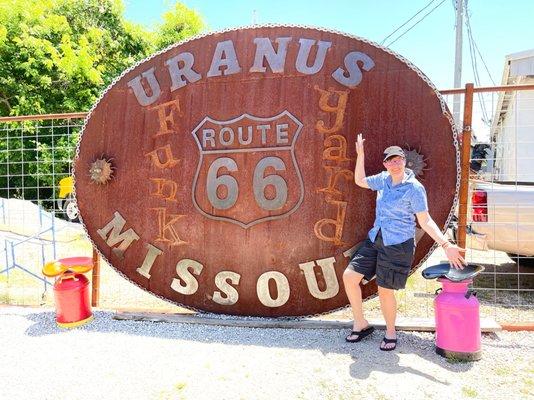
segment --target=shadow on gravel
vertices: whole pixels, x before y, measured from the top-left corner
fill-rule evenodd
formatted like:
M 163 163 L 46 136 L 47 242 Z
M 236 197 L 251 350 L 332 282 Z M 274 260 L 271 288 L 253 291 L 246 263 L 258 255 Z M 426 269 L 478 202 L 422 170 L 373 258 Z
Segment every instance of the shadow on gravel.
M 323 355 L 330 354 L 346 354 L 354 360 L 349 369 L 350 375 L 356 379 L 366 379 L 374 371 L 380 371 L 390 374 L 401 374 L 406 373 L 420 376 L 430 381 L 446 385 L 448 384 L 425 372 L 423 366 L 419 370 L 417 365 L 404 366 L 399 363 L 400 359 L 399 354 L 413 355 L 439 365 L 444 369 L 457 372 L 468 371 L 474 363 L 451 363 L 435 353 L 434 348 L 433 334 L 398 332 L 399 343 L 395 352 L 381 352 L 378 347 L 383 334 L 380 330 L 359 343 L 346 343 L 344 339 L 346 334 L 345 330 L 329 329 L 274 329 L 210 326 L 198 324 L 165 323 L 113 320 L 113 312 L 96 311 L 94 321 L 84 326 L 71 330 L 59 328 L 55 322 L 55 314 L 52 310 L 19 315 L 31 321 L 32 325 L 27 328 L 25 334 L 32 337 L 38 337 L 50 335 L 68 335 L 76 331 L 100 334 L 116 333 L 138 337 L 149 337 L 180 341 L 241 346 L 258 346 L 268 348 L 285 348 L 319 352 Z
M 411 366 L 407 366 L 401 365 L 399 354 L 413 354 L 421 358 L 439 365 L 443 368 L 451 371 L 460 372 L 465 372 L 472 368 L 474 362 L 466 362 L 450 361 L 436 354 L 434 348 L 433 334 L 426 334 L 424 338 L 419 335 L 407 332 L 398 332 L 398 336 L 399 342 L 395 351 L 386 352 L 380 351 L 378 347 L 383 334 L 379 334 L 377 340 L 371 340 L 373 357 L 369 361 L 369 355 L 361 356 L 365 348 L 360 351 L 355 350 L 351 351 L 353 362 L 349 369 L 350 374 L 353 378 L 363 380 L 369 378 L 370 374 L 376 371 L 388 374 L 407 374 L 416 375 L 442 385 L 449 385 L 449 382 L 443 381 L 424 371 L 424 364 L 419 369 L 417 365 Z
M 438 379 L 434 376 L 414 368 L 399 365 L 400 357 L 392 352 L 388 357 L 382 357 L 371 367 L 364 368 L 357 362 L 353 363 L 349 368 L 350 374 L 353 378 L 364 380 L 370 377 L 371 372 L 377 371 L 389 374 L 408 374 L 417 375 L 439 384 L 448 385 L 449 383 Z M 464 370 L 470 369 L 468 367 Z

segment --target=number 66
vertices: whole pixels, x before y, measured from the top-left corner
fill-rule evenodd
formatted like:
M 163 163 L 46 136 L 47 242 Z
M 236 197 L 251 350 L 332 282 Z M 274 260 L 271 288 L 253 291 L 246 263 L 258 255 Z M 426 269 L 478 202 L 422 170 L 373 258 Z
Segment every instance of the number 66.
M 286 170 L 285 164 L 281 158 L 271 156 L 263 158 L 259 161 L 255 168 L 253 178 L 253 190 L 256 202 L 262 208 L 266 210 L 273 210 L 281 208 L 286 203 L 287 197 L 287 185 L 285 181 L 281 176 L 273 174 L 273 175 L 264 176 L 264 172 L 268 167 L 272 167 L 277 171 L 282 171 Z M 209 201 L 214 208 L 225 210 L 232 207 L 237 202 L 239 188 L 237 180 L 229 174 L 217 176 L 220 168 L 225 167 L 228 171 L 233 172 L 238 170 L 236 162 L 232 159 L 227 157 L 222 157 L 213 161 L 209 168 L 207 176 L 206 189 Z M 275 189 L 276 196 L 272 199 L 265 198 L 265 189 L 268 185 L 272 185 Z M 217 188 L 222 185 L 227 188 L 226 198 L 219 198 L 217 194 Z

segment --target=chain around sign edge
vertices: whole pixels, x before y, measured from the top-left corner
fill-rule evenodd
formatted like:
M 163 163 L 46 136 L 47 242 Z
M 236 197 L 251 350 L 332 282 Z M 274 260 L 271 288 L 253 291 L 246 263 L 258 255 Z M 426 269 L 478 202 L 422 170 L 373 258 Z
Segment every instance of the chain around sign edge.
M 410 68 L 430 87 L 438 98 L 441 106 L 442 114 L 446 116 L 451 126 L 456 156 L 456 189 L 452 207 L 444 225 L 440 232 L 445 233 L 459 201 L 459 192 L 461 176 L 461 166 L 458 136 L 458 129 L 451 114 L 448 110 L 444 98 L 427 76 L 411 62 L 402 56 L 390 49 L 372 41 L 358 36 L 349 34 L 336 30 L 300 24 L 270 24 L 249 25 L 208 32 L 196 35 L 171 45 L 139 61 L 125 70 L 108 85 L 86 115 L 77 144 L 72 166 L 73 184 L 73 192 L 76 199 L 75 165 L 79 157 L 81 143 L 86 126 L 93 112 L 106 94 L 125 75 L 143 63 L 152 59 L 174 48 L 189 42 L 213 35 L 243 30 L 249 30 L 261 28 L 295 28 L 308 29 L 331 33 L 358 40 L 380 49 L 393 56 Z M 300 316 L 284 316 L 274 317 L 252 316 L 241 316 L 230 314 L 208 312 L 194 307 L 177 302 L 151 292 L 131 279 L 121 271 L 114 267 L 102 253 L 91 237 L 83 220 L 83 215 L 79 213 L 80 222 L 87 237 L 100 257 L 120 275 L 128 281 L 143 290 L 160 299 L 183 308 L 207 315 L 214 315 L 224 318 L 291 319 L 301 319 L 328 314 L 350 307 L 350 304 L 327 311 L 318 313 Z M 415 267 L 410 269 L 409 276 L 419 268 L 430 256 L 437 246 L 435 242 Z M 374 299 L 378 293 L 374 293 L 363 300 Z

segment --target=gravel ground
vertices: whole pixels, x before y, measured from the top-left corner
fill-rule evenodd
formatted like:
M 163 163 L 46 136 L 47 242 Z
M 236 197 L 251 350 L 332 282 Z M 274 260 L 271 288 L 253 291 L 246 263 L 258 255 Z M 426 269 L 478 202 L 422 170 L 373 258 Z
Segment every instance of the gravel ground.
M 0 310 L 0 333 L 2 348 L 0 355 L 1 399 L 267 399 L 446 399 L 468 398 L 491 399 L 534 399 L 534 332 L 504 332 L 483 336 L 483 360 L 472 363 L 450 362 L 434 353 L 433 335 L 428 333 L 400 333 L 397 351 L 389 353 L 378 351 L 378 343 L 383 332 L 378 331 L 361 343 L 349 344 L 342 340 L 346 332 L 338 330 L 316 330 L 232 328 L 168 323 L 157 323 L 113 320 L 110 312 L 96 311 L 94 322 L 72 331 L 59 329 L 55 323 L 53 310 L 2 306 Z

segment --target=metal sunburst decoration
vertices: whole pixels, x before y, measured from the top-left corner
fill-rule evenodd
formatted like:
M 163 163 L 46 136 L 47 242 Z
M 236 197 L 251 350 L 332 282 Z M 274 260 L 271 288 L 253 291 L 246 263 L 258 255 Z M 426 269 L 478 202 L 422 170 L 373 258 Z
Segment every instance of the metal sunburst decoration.
M 102 185 L 106 184 L 112 179 L 115 168 L 112 164 L 112 159 L 107 159 L 103 156 L 92 162 L 89 170 L 90 177 L 93 182 Z
M 406 157 L 406 167 L 412 170 L 417 177 L 421 177 L 426 169 L 427 164 L 426 164 L 424 156 L 414 149 L 404 149 Z

